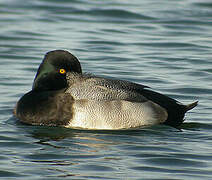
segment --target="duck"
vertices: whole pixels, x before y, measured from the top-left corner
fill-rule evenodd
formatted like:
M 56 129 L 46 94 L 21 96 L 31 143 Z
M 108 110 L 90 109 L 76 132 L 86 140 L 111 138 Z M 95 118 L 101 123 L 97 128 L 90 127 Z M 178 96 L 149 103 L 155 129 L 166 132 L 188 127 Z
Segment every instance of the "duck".
M 183 123 L 184 119 L 185 113 L 197 106 L 198 101 L 185 105 L 176 100 L 157 92 L 153 91 L 150 87 L 125 80 L 96 76 L 89 73 L 83 73 L 79 60 L 72 54 L 65 50 L 55 50 L 47 52 L 36 73 L 31 90 L 22 96 L 18 101 L 14 109 L 14 115 L 24 124 L 40 126 L 58 126 L 77 129 L 106 130 L 112 130 L 138 128 L 145 126 L 149 126 L 159 124 L 163 124 L 175 127 L 179 127 Z

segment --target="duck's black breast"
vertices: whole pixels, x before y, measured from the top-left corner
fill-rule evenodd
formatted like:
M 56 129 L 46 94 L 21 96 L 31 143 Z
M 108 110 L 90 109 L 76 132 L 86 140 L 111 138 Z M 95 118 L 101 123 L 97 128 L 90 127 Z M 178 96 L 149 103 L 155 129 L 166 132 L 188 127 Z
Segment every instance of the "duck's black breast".
M 47 91 L 43 92 L 31 91 L 30 92 L 24 95 L 18 102 L 16 108 L 15 115 L 19 118 L 21 122 L 28 124 L 35 125 L 61 126 L 65 126 L 69 123 L 73 116 L 73 110 L 72 106 L 74 102 L 74 101 L 71 95 L 69 94 L 64 93 L 64 91 Z

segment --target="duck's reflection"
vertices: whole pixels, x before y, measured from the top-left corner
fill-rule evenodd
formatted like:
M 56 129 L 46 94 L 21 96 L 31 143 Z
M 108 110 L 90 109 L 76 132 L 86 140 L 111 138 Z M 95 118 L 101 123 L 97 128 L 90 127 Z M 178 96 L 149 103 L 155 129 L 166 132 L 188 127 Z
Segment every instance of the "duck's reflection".
M 33 128 L 34 130 L 30 133 L 32 137 L 39 140 L 37 143 L 54 147 L 55 148 L 68 148 L 72 147 L 72 149 L 77 148 L 79 148 L 82 152 L 84 148 L 79 147 L 83 146 L 84 147 L 91 148 L 89 151 L 96 151 L 93 149 L 98 148 L 104 148 L 108 145 L 111 145 L 119 143 L 110 138 L 105 137 L 108 136 L 113 132 L 97 131 L 79 130 L 66 128 L 54 127 L 36 127 L 38 128 Z M 84 150 L 88 151 L 88 149 Z
M 97 131 L 91 130 L 83 130 L 57 127 L 39 126 L 35 126 L 21 125 L 22 128 L 30 134 L 30 136 L 38 140 L 36 143 L 43 145 L 47 145 L 56 148 L 65 148 L 80 149 L 80 151 L 88 151 L 92 152 L 98 150 L 95 148 L 105 148 L 112 145 L 118 145 L 126 142 L 126 139 L 130 139 L 133 135 L 133 139 L 137 136 L 144 136 L 144 138 L 150 135 L 153 136 L 158 133 L 163 134 L 170 133 L 170 131 L 180 132 L 187 129 L 192 130 L 198 129 L 203 127 L 203 124 L 197 123 L 184 123 L 181 129 L 176 129 L 168 126 L 160 125 L 144 127 L 138 129 L 128 130 L 95 130 Z
M 97 151 L 104 148 L 111 147 L 111 145 L 118 145 L 124 143 L 125 143 L 126 139 L 130 140 L 131 136 L 142 136 L 148 133 L 153 128 L 149 127 L 145 127 L 137 129 L 129 130 L 99 130 L 95 131 L 89 130 L 81 130 L 66 128 L 58 127 L 36 126 L 38 127 L 33 126 L 29 126 L 32 128 L 27 130 L 30 131 L 30 137 L 31 136 L 34 138 L 40 140 L 35 142 L 43 145 L 47 145 L 56 148 L 72 148 L 72 150 L 76 149 L 80 149 L 81 152 L 85 151 L 88 152 L 92 152 Z M 166 126 L 158 126 L 163 129 L 164 127 L 167 128 Z

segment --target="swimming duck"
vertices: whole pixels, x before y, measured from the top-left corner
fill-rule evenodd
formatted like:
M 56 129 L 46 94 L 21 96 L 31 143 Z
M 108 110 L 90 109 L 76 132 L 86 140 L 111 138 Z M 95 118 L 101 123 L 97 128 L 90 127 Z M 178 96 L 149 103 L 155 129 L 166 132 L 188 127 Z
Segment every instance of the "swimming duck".
M 146 125 L 163 124 L 169 125 L 175 127 L 179 126 L 184 120 L 185 113 L 193 108 L 197 105 L 197 101 L 188 105 L 184 105 L 177 101 L 169 97 L 153 91 L 146 86 L 127 81 L 100 77 L 95 76 L 90 74 L 82 73 L 81 65 L 77 58 L 68 51 L 60 50 L 55 50 L 47 53 L 39 67 L 33 83 L 32 90 L 27 93 L 18 101 L 14 111 L 15 116 L 22 122 L 27 124 L 34 125 L 60 126 L 74 128 L 97 129 L 125 129 L 134 128 Z

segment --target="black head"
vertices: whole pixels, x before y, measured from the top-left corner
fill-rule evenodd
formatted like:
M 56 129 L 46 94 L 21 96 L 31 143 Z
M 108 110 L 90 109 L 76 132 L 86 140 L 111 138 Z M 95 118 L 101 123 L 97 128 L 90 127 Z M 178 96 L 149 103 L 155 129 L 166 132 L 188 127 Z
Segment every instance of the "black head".
M 34 81 L 32 89 L 41 91 L 46 90 L 59 90 L 65 88 L 67 85 L 66 77 L 66 73 L 69 72 L 82 73 L 81 66 L 77 58 L 73 55 L 67 51 L 61 50 L 54 50 L 56 51 L 51 51 L 46 54 L 41 64 L 40 65 L 36 75 Z

